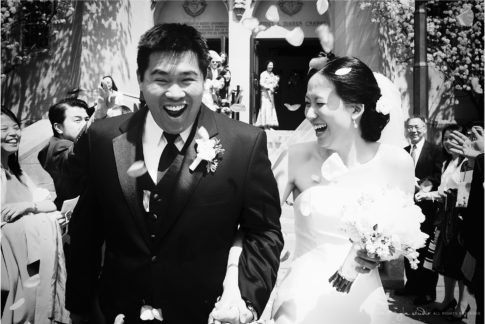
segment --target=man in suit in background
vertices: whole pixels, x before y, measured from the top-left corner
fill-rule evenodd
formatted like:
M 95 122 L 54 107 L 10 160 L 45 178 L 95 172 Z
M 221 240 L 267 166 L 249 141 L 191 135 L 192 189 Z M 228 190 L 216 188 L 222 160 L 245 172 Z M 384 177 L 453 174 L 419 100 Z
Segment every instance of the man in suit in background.
M 89 118 L 88 113 L 88 106 L 86 102 L 82 100 L 74 98 L 67 98 L 62 100 L 50 107 L 48 115 L 52 128 L 54 134 L 47 145 L 39 152 L 38 159 L 43 168 L 49 173 L 53 180 L 56 192 L 56 199 L 54 201 L 59 211 L 62 206 L 63 201 L 65 200 L 64 193 L 68 191 L 65 187 L 66 184 L 61 175 L 62 166 L 67 159 L 68 154 L 77 138 L 88 122 Z
M 425 121 L 422 117 L 414 116 L 408 119 L 405 123 L 405 128 L 410 145 L 405 148 L 411 155 L 414 161 L 415 167 L 416 187 L 416 192 L 422 190 L 427 192 L 436 190 L 440 183 L 442 161 L 440 148 L 426 140 L 427 128 Z M 434 234 L 436 210 L 437 206 L 433 201 L 421 201 L 416 204 L 421 208 L 426 220 L 421 225 L 421 231 L 429 235 L 425 246 L 417 251 L 420 253 L 418 269 L 414 270 L 411 267 L 409 262 L 405 259 L 405 271 L 407 279 L 405 287 L 403 289 L 396 291 L 396 295 L 414 295 L 418 296 L 414 300 L 414 305 L 425 305 L 435 300 L 436 296 L 436 287 L 438 279 L 438 273 L 423 267 L 424 260 L 431 240 Z
M 211 111 L 201 103 L 208 64 L 208 48 L 200 33 L 190 26 L 179 24 L 155 25 L 141 37 L 138 48 L 138 81 L 146 104 L 138 112 L 98 121 L 91 126 L 75 145 L 64 174 L 70 182 L 79 185 L 70 195 L 83 192 L 70 225 L 71 245 L 71 265 L 68 271 L 66 303 L 75 324 L 86 320 L 93 300 L 98 300 L 104 323 L 111 323 L 123 313 L 126 323 L 143 323 L 140 318 L 141 309 L 150 310 L 147 316 L 152 319 L 161 309 L 164 324 L 181 323 L 206 323 L 217 299 L 222 293 L 222 284 L 226 271 L 229 252 L 239 227 L 244 236 L 239 264 L 239 287 L 243 301 L 237 305 L 238 314 L 251 314 L 244 319 L 234 318 L 234 323 L 254 321 L 262 313 L 275 283 L 283 241 L 279 219 L 281 212 L 278 191 L 267 154 L 266 132 Z M 100 261 L 100 252 L 103 241 L 106 245 L 103 266 Z

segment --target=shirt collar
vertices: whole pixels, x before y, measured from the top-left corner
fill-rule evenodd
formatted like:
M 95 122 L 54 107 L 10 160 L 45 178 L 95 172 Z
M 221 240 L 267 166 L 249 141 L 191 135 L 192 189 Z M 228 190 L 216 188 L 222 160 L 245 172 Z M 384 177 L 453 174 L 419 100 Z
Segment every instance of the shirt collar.
M 417 149 L 420 150 L 421 150 L 424 144 L 425 140 L 424 136 L 419 142 L 415 144 Z
M 143 142 L 147 144 L 157 146 L 161 144 L 162 139 L 163 131 L 155 121 L 150 111 L 148 111 L 147 116 L 145 121 L 145 125 L 143 138 Z M 181 151 L 187 140 L 190 134 L 193 124 L 192 124 L 179 134 L 180 136 L 176 139 L 175 144 L 178 150 Z M 166 143 L 164 136 L 162 140 Z

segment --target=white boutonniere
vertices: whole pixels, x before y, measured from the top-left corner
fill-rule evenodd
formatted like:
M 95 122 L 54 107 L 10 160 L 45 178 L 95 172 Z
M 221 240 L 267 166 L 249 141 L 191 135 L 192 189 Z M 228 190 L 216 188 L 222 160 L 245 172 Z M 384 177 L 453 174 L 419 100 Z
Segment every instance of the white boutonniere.
M 150 321 L 157 320 L 161 322 L 163 321 L 163 319 L 162 312 L 160 308 L 153 308 L 152 306 L 148 305 L 143 305 L 140 310 L 140 319 L 143 321 Z
M 207 162 L 206 167 L 207 173 L 213 173 L 216 171 L 218 164 L 222 158 L 225 150 L 223 149 L 219 139 L 215 138 L 210 139 L 207 131 L 204 127 L 200 127 L 197 132 L 198 138 L 194 141 L 196 141 L 196 149 L 197 155 L 195 159 L 192 163 L 189 168 L 193 172 L 203 160 Z

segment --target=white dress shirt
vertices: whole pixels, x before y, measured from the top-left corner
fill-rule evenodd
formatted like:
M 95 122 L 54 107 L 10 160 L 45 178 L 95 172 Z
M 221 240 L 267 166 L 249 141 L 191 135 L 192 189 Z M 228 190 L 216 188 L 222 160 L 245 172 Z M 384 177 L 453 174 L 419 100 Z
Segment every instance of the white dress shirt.
M 416 145 L 415 154 L 415 159 L 414 163 L 416 167 L 416 165 L 420 155 L 425 141 L 424 136 L 419 142 L 414 145 Z M 413 148 L 413 144 L 411 144 L 410 153 L 411 154 L 412 154 Z
M 157 183 L 157 176 L 159 160 L 164 149 L 167 144 L 167 139 L 163 136 L 163 131 L 155 121 L 150 111 L 148 111 L 144 126 L 142 141 L 144 159 L 147 170 L 154 183 Z M 187 129 L 181 132 L 175 141 L 175 145 L 180 152 L 182 150 L 190 134 L 192 128 L 191 124 Z

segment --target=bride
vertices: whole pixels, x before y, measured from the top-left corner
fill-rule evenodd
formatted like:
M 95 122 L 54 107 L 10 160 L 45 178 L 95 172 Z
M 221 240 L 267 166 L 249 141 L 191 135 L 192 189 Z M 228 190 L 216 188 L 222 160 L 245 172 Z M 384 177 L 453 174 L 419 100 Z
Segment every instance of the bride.
M 387 299 L 376 267 L 377 263 L 363 259 L 357 260 L 361 265 L 357 270 L 362 273 L 354 282 L 348 294 L 339 292 L 329 283 L 329 279 L 341 265 L 351 247 L 349 240 L 339 229 L 339 212 L 349 198 L 351 192 L 362 191 L 375 186 L 398 188 L 409 195 L 411 202 L 414 191 L 414 169 L 412 159 L 402 148 L 377 142 L 389 119 L 389 112 L 381 97 L 381 92 L 373 73 L 366 65 L 356 58 L 343 57 L 332 60 L 310 78 L 307 88 L 305 113 L 307 120 L 312 124 L 317 140 L 290 147 L 288 158 L 288 180 L 283 195 L 283 202 L 292 192 L 294 201 L 296 243 L 294 261 L 278 289 L 272 310 L 272 318 L 277 324 L 294 323 L 379 323 L 386 324 L 394 321 L 393 316 L 397 315 L 389 311 Z M 228 321 L 226 316 L 231 305 L 236 304 L 238 289 L 236 275 L 229 273 L 238 269 L 229 269 L 224 285 L 224 292 L 210 317 L 222 322 Z

